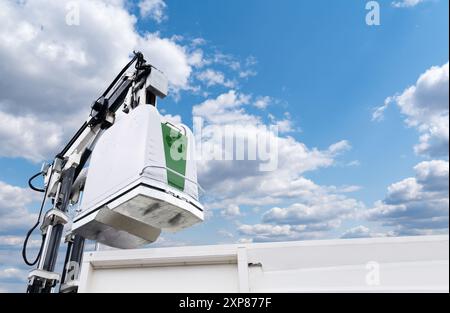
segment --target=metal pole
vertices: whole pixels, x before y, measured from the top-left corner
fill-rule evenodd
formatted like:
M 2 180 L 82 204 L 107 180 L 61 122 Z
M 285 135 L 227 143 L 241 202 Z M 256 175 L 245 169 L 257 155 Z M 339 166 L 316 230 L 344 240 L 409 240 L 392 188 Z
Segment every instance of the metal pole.
M 67 240 L 68 244 L 64 266 L 63 273 L 61 280 L 60 291 L 62 293 L 75 293 L 78 289 L 77 282 L 81 265 L 84 247 L 85 242 L 85 238 L 78 235 L 70 235 Z
M 76 167 L 71 167 L 63 172 L 61 176 L 61 180 L 58 186 L 57 192 L 55 196 L 53 209 L 49 211 L 49 215 L 45 217 L 47 220 L 44 224 L 45 240 L 38 267 L 36 273 L 31 275 L 27 292 L 34 293 L 50 293 L 52 288 L 55 286 L 59 279 L 59 276 L 54 271 L 58 255 L 61 239 L 66 221 L 66 220 L 58 218 L 57 214 L 51 211 L 61 211 L 62 213 L 66 213 L 68 208 L 71 190 L 75 175 Z

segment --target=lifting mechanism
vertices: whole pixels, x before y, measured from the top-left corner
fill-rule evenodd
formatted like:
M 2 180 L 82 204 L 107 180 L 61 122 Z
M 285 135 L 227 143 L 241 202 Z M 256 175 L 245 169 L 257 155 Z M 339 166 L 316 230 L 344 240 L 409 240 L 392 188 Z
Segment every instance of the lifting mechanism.
M 166 97 L 168 93 L 168 81 L 162 72 L 148 64 L 140 52 L 134 52 L 134 57 L 122 70 L 105 91 L 93 104 L 88 118 L 51 164 L 44 165 L 41 171 L 29 180 L 29 187 L 44 194 L 37 223 L 27 234 L 22 252 L 24 260 L 29 266 L 38 266 L 29 273 L 27 293 L 49 293 L 59 283 L 59 292 L 77 292 L 77 282 L 85 241 L 89 239 L 113 247 L 125 249 L 135 248 L 156 241 L 162 230 L 175 232 L 203 221 L 204 217 L 202 205 L 198 201 L 199 189 L 195 161 L 195 142 L 192 132 L 184 125 L 174 125 L 157 112 L 157 99 Z M 26 255 L 26 247 L 31 234 L 39 225 L 42 232 L 42 243 L 37 258 L 30 262 Z M 61 240 L 68 244 L 62 276 L 54 271 Z M 31 181 L 43 175 L 45 188 L 41 189 L 34 186 Z M 69 206 L 78 204 L 78 209 L 73 217 L 68 214 Z M 49 198 L 52 206 L 44 215 L 41 223 L 41 215 Z M 134 70 L 128 71 L 134 63 Z M 65 224 L 68 231 L 64 233 Z

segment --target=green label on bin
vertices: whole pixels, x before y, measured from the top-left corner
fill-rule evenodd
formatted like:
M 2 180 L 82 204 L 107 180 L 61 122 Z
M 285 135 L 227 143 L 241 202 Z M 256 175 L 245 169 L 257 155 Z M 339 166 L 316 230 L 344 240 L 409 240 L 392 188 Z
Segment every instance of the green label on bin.
M 187 143 L 188 145 L 187 137 L 180 132 L 166 124 L 162 124 L 162 131 L 166 163 L 168 184 L 184 192 L 185 182 L 186 165 Z

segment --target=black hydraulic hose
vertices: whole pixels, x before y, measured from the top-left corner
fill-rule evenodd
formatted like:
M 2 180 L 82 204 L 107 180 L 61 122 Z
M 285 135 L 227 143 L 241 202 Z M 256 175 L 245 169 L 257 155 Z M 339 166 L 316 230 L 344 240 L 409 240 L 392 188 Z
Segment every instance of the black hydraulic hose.
M 79 164 L 76 169 L 74 177 L 74 181 L 77 179 L 81 171 L 84 167 L 89 159 L 92 153 L 93 152 L 89 149 L 86 149 L 83 153 L 80 160 Z
M 34 175 L 28 180 L 28 184 L 31 189 L 38 192 L 45 192 L 45 189 L 38 188 L 33 185 L 32 182 L 35 178 L 43 174 L 43 172 L 40 172 Z
M 128 69 L 136 60 L 138 61 L 136 65 L 137 67 L 137 65 L 141 66 L 144 61 L 144 59 L 142 53 L 138 52 L 134 52 L 134 56 L 116 77 L 104 92 L 97 100 L 97 101 L 102 97 L 106 98 L 108 94 L 117 83 L 123 75 Z M 85 130 L 89 125 L 89 123 L 85 122 L 65 147 L 58 155 L 58 156 L 62 158 L 79 137 Z
M 22 256 L 25 263 L 30 266 L 34 266 L 39 260 L 41 256 L 42 251 L 45 240 L 45 236 L 43 234 L 41 245 L 37 256 L 35 260 L 31 262 L 31 261 L 28 260 L 26 252 L 29 239 L 34 230 L 39 226 L 43 210 L 46 200 L 48 191 L 48 187 L 47 187 L 44 192 L 43 200 L 42 200 L 37 220 L 34 226 L 27 232 L 24 243 L 23 242 L 22 252 Z M 50 183 L 53 173 L 52 171 L 49 178 Z
M 134 57 L 130 61 L 121 71 L 112 82 L 104 92 L 102 95 L 102 97 L 106 97 L 113 87 L 115 86 L 118 81 L 133 63 L 139 58 L 140 58 L 141 54 L 135 52 L 135 53 Z
M 27 249 L 28 241 L 33 231 L 37 228 L 40 223 L 40 217 L 38 220 L 32 228 L 27 232 L 25 240 L 23 244 L 22 251 L 22 256 L 25 263 L 30 266 L 34 266 L 39 260 L 41 256 L 42 251 L 45 240 L 45 236 L 43 234 L 40 248 L 35 260 L 33 261 L 29 261 L 27 257 L 26 251 Z
M 31 183 L 35 178 L 42 174 L 42 171 L 29 179 L 28 183 L 30 188 L 36 191 L 40 192 L 44 192 L 44 196 L 41 205 L 37 221 L 33 227 L 28 231 L 23 245 L 22 252 L 22 256 L 26 264 L 30 266 L 34 266 L 39 260 L 41 256 L 42 251 L 45 240 L 45 236 L 42 236 L 42 241 L 40 249 L 36 258 L 33 262 L 29 261 L 26 254 L 27 246 L 30 237 L 33 232 L 39 225 L 46 199 L 47 198 L 48 188 L 42 189 L 36 187 Z M 137 62 L 135 66 L 138 70 L 145 62 L 144 58 L 141 52 L 134 51 L 134 56 L 124 68 L 120 72 L 104 92 L 102 97 L 106 97 L 108 94 L 114 87 L 123 75 L 136 60 Z M 81 134 L 88 126 L 88 123 L 84 123 L 82 126 L 68 144 L 59 155 L 61 157 L 65 154 L 76 140 Z M 79 174 L 84 165 L 90 157 L 91 151 L 88 150 L 83 154 L 80 166 L 76 170 L 75 179 Z M 53 172 L 50 175 L 49 181 L 50 183 Z

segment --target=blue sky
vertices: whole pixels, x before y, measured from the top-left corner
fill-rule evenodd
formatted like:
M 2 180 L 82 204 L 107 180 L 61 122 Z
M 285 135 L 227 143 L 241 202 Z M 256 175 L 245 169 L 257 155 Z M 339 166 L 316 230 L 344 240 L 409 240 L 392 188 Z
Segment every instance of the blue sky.
M 164 233 L 157 246 L 319 239 L 324 238 L 448 234 L 448 0 L 398 1 L 406 5 L 398 7 L 389 0 L 380 1 L 380 26 L 366 25 L 366 1 L 229 0 L 203 1 L 158 0 L 130 1 L 79 1 L 79 24 L 68 25 L 67 15 L 71 10 L 64 1 L 26 1 L 22 4 L 0 0 L 0 16 L 4 22 L 0 29 L 0 118 L 0 217 L 4 222 L 0 229 L 0 291 L 21 290 L 26 269 L 21 263 L 19 252 L 22 236 L 34 220 L 38 198 L 25 188 L 28 177 L 38 171 L 42 160 L 49 160 L 86 116 L 90 103 L 109 82 L 134 49 L 141 49 L 149 59 L 169 76 L 172 95 L 160 103 L 160 110 L 190 125 L 195 107 L 211 129 L 226 124 L 207 104 L 225 102 L 234 105 L 225 112 L 235 117 L 234 126 L 245 116 L 261 126 L 283 121 L 288 127 L 280 135 L 280 167 L 274 172 L 262 175 L 249 169 L 245 178 L 236 169 L 240 164 L 213 162 L 199 164 L 200 182 L 211 182 L 205 187 L 208 196 L 204 201 L 209 213 L 204 224 L 174 235 Z M 20 79 L 21 84 L 11 84 L 6 78 Z M 267 105 L 257 106 L 258 100 L 264 100 Z M 373 116 L 379 107 L 382 114 Z M 392 100 L 383 107 L 388 96 Z M 337 150 L 330 147 L 339 143 Z

